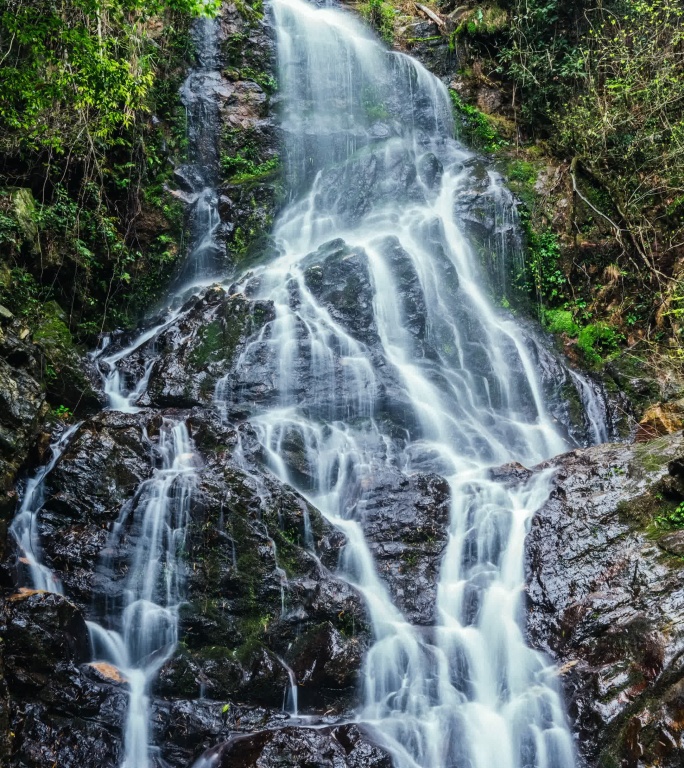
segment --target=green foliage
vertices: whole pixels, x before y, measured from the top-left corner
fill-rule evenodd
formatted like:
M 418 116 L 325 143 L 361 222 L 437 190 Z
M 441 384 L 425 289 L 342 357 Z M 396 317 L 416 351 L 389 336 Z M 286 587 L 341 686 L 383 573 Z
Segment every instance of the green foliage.
M 3 99 L 0 105 L 0 131 L 5 137 L 0 146 L 34 150 L 50 150 L 56 154 L 96 148 L 100 142 L 122 142 L 121 131 L 130 128 L 149 107 L 149 98 L 154 81 L 153 25 L 157 17 L 169 10 L 187 14 L 215 11 L 219 5 L 191 0 L 70 0 L 59 6 L 45 0 L 8 0 L 0 17 L 0 48 L 3 52 L 0 79 L 3 83 Z
M 23 267 L 15 267 L 10 270 L 10 280 L 0 285 L 0 303 L 5 306 L 15 315 L 21 317 L 32 317 L 40 309 L 43 292 L 39 284 L 33 276 Z
M 232 129 L 225 132 L 222 140 L 221 167 L 226 179 L 233 183 L 242 183 L 259 180 L 274 174 L 280 169 L 280 160 L 279 156 L 269 157 L 262 157 L 258 137 L 246 131 Z
M 165 188 L 186 147 L 184 113 L 178 102 L 178 88 L 188 66 L 192 46 L 189 31 L 194 13 L 214 11 L 218 6 L 187 0 L 154 0 L 148 4 L 137 0 L 70 0 L 58 6 L 41 0 L 5 4 L 0 35 L 4 55 L 0 63 L 0 81 L 7 84 L 0 107 L 0 152 L 9 188 L 0 192 L 0 271 L 9 270 L 12 282 L 0 281 L 0 299 L 16 314 L 40 322 L 44 302 L 55 301 L 69 313 L 63 322 L 83 340 L 104 327 L 128 325 L 156 299 L 168 279 L 180 250 L 183 217 L 181 204 L 169 196 Z M 25 188 L 25 179 L 37 179 L 34 189 Z
M 564 301 L 567 291 L 568 285 L 566 276 L 560 266 L 560 245 L 556 233 L 548 228 L 538 230 L 531 225 L 530 214 L 525 207 L 520 212 L 520 222 L 526 237 L 525 269 L 522 275 L 518 276 L 517 285 L 525 292 L 535 297 L 540 306 L 556 306 Z
M 387 43 L 392 44 L 394 37 L 394 24 L 396 12 L 392 4 L 383 0 L 366 0 L 359 8 L 362 15 L 376 30 Z
M 239 154 L 232 158 L 224 158 L 222 166 L 228 175 L 232 183 L 242 183 L 257 180 L 268 176 L 277 172 L 280 166 L 280 161 L 279 157 L 274 157 L 258 164 Z
M 63 421 L 69 421 L 72 417 L 72 413 L 71 409 L 61 403 L 60 405 L 53 409 L 52 408 L 51 414 L 54 418 Z
M 461 14 L 459 23 L 455 30 L 451 33 L 449 41 L 450 48 L 454 50 L 457 39 L 465 37 L 479 39 L 495 35 L 506 27 L 508 16 L 505 10 L 495 4 L 483 5 L 467 10 Z
M 681 529 L 684 528 L 684 502 L 682 502 L 672 511 L 665 514 L 656 516 L 654 520 L 657 527 L 662 529 L 669 530 Z
M 246 67 L 239 71 L 239 78 L 245 80 L 251 80 L 259 85 L 266 94 L 271 95 L 277 91 L 278 85 L 277 80 L 269 73 L 255 70 L 250 67 Z
M 491 118 L 472 105 L 466 103 L 457 91 L 451 90 L 449 91 L 457 118 L 457 124 L 461 125 L 460 137 L 471 147 L 488 152 L 493 152 L 507 146 L 508 143 L 499 133 Z
M 362 105 L 368 119 L 370 122 L 385 120 L 391 116 L 386 104 L 382 100 L 382 94 L 375 88 L 368 87 L 363 91 L 362 98 Z
M 600 362 L 602 357 L 609 354 L 617 349 L 619 344 L 623 339 L 622 335 L 608 324 L 603 322 L 598 322 L 587 325 L 580 330 L 577 341 L 577 346 L 583 353 L 587 361 L 592 364 L 596 364 Z
M 253 0 L 253 2 L 249 3 L 244 0 L 235 0 L 235 7 L 243 18 L 252 24 L 262 19 L 264 14 L 263 9 L 263 4 L 262 0 Z
M 509 164 L 508 169 L 508 176 L 510 181 L 516 182 L 528 185 L 532 185 L 536 182 L 538 174 L 537 168 L 532 162 L 516 159 Z
M 576 337 L 580 331 L 579 325 L 575 322 L 572 311 L 561 309 L 548 309 L 543 311 L 543 318 L 545 326 L 550 332 L 560 334 L 565 334 L 571 337 Z
M 514 85 L 516 118 L 528 134 L 545 137 L 556 154 L 571 161 L 574 181 L 580 192 L 575 200 L 584 224 L 578 230 L 584 234 L 614 239 L 622 268 L 627 267 L 634 291 L 651 296 L 652 307 L 668 301 L 668 284 L 684 235 L 684 8 L 678 0 L 581 0 L 571 3 L 560 0 L 499 0 L 508 12 L 508 23 L 496 35 L 498 74 Z M 661 313 L 673 326 L 677 326 L 677 319 Z M 480 55 L 489 56 L 487 46 L 479 46 Z

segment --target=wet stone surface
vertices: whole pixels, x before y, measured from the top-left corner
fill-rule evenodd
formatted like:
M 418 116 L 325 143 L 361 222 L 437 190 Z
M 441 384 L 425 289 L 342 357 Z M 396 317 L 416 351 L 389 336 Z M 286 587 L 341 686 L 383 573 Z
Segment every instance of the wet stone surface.
M 681 531 L 669 531 L 655 520 L 669 515 L 684 498 L 681 462 L 684 452 L 684 439 L 680 433 L 645 444 L 628 446 L 607 445 L 558 457 L 544 465 L 555 469 L 556 477 L 551 497 L 535 517 L 527 541 L 528 633 L 531 643 L 549 653 L 560 665 L 572 724 L 580 751 L 590 765 L 680 767 L 684 746 L 683 654 L 684 650 L 684 588 L 682 578 Z

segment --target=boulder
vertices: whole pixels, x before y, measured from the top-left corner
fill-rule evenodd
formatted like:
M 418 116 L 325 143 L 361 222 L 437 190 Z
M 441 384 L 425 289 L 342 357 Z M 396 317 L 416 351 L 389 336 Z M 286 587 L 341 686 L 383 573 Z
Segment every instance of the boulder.
M 531 643 L 551 655 L 560 666 L 572 725 L 581 752 L 589 765 L 641 766 L 655 764 L 668 768 L 680 765 L 684 747 L 684 665 L 684 599 L 682 531 L 671 530 L 679 524 L 677 509 L 684 499 L 683 475 L 684 439 L 681 433 L 643 444 L 602 446 L 563 455 L 541 466 L 556 471 L 551 496 L 535 517 L 527 540 L 528 634 Z

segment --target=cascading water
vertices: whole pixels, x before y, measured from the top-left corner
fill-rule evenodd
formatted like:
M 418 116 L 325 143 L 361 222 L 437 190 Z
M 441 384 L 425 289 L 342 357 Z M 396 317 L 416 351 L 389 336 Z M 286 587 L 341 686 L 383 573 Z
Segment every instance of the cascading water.
M 17 544 L 20 564 L 28 571 L 29 583 L 36 589 L 62 593 L 62 585 L 56 575 L 42 563 L 40 543 L 38 539 L 38 525 L 37 518 L 44 503 L 44 481 L 60 459 L 80 425 L 76 424 L 65 430 L 50 447 L 51 456 L 48 462 L 31 478 L 27 482 L 20 506 L 10 526 L 10 532 Z
M 111 533 L 103 565 L 110 581 L 115 583 L 120 550 L 126 538 L 127 575 L 122 597 L 107 607 L 105 621 L 115 628 L 108 628 L 93 622 L 88 622 L 95 659 L 112 663 L 121 670 L 129 685 L 129 704 L 125 728 L 125 757 L 121 768 L 145 768 L 149 765 L 148 702 L 149 685 L 175 649 L 178 637 L 178 612 L 183 596 L 183 565 L 181 560 L 196 474 L 197 462 L 185 423 L 165 420 L 161 428 L 158 446 L 160 465 L 153 477 L 142 485 L 131 504 L 125 506 Z
M 215 19 L 203 18 L 196 22 L 194 29 L 195 48 L 197 52 L 198 66 L 190 72 L 181 90 L 181 98 L 186 108 L 190 163 L 177 171 L 176 176 L 187 187 L 186 200 L 190 205 L 189 224 L 192 252 L 185 262 L 174 287 L 176 292 L 185 287 L 208 283 L 225 273 L 225 246 L 220 240 L 221 221 L 218 209 L 218 195 L 217 188 L 219 169 L 218 138 L 220 134 L 219 99 L 227 94 L 222 76 L 219 48 L 219 25 Z
M 124 759 L 121 768 L 147 768 L 154 750 L 149 739 L 149 689 L 160 668 L 173 655 L 178 639 L 178 610 L 184 597 L 182 556 L 198 462 L 184 421 L 164 418 L 156 450 L 160 464 L 153 477 L 139 488 L 133 503 L 124 507 L 111 535 L 101 567 L 111 583 L 116 582 L 120 548 L 126 552 L 126 582 L 122 597 L 110 604 L 108 600 L 101 623 L 88 622 L 95 659 L 114 663 L 129 682 L 129 703 L 124 732 Z M 201 18 L 193 28 L 199 66 L 191 70 L 180 92 L 186 108 L 191 163 L 176 173 L 188 190 L 184 198 L 190 206 L 190 251 L 176 280 L 171 302 L 177 307 L 165 309 L 165 318 L 135 338 L 130 344 L 107 355 L 110 339 L 106 339 L 97 359 L 110 409 L 130 413 L 140 411 L 137 402 L 145 392 L 156 357 L 146 360 L 134 381 L 128 381 L 117 366 L 171 325 L 183 313 L 182 298 L 198 287 L 210 283 L 221 271 L 225 250 L 219 239 L 220 222 L 217 193 L 219 113 L 218 98 L 222 88 L 217 19 Z
M 87 621 L 95 660 L 114 664 L 121 672 L 129 687 L 129 703 L 124 730 L 124 757 L 121 768 L 148 768 L 156 752 L 149 739 L 149 689 L 160 668 L 172 655 L 178 639 L 178 611 L 184 597 L 182 556 L 198 461 L 184 421 L 164 417 L 156 444 L 149 442 L 157 467 L 152 477 L 141 485 L 131 503 L 124 506 L 102 556 L 101 570 L 110 592 L 121 579 L 122 570 L 126 575 L 123 589 L 117 598 L 104 598 L 101 622 Z M 117 365 L 151 342 L 182 314 L 182 297 L 197 287 L 209 283 L 220 271 L 224 250 L 218 241 L 219 219 L 216 193 L 218 117 L 217 94 L 221 87 L 217 20 L 199 19 L 195 31 L 199 66 L 190 72 L 181 92 L 187 108 L 191 158 L 195 161 L 177 174 L 192 191 L 185 197 L 191 208 L 191 247 L 170 302 L 177 307 L 164 309 L 164 318 L 139 335 L 126 347 L 116 347 L 107 336 L 93 357 L 99 369 L 109 409 L 131 414 L 140 411 L 136 401 L 145 393 L 155 357 L 145 361 L 134 380 L 124 374 Z M 12 526 L 22 564 L 27 565 L 33 587 L 62 593 L 60 581 L 41 561 L 36 522 L 43 503 L 42 484 L 61 456 L 80 424 L 66 430 L 52 448 L 52 459 L 28 482 L 22 503 Z
M 375 638 L 365 664 L 363 720 L 374 727 L 400 768 L 571 768 L 574 752 L 552 668 L 525 644 L 522 628 L 523 550 L 528 521 L 548 494 L 548 477 L 541 472 L 516 488 L 493 479 L 489 468 L 515 461 L 531 465 L 564 450 L 567 444 L 546 409 L 530 351 L 534 344 L 508 315 L 492 307 L 480 269 L 459 225 L 458 204 L 471 185 L 473 156 L 450 138 L 454 130 L 446 88 L 410 57 L 384 50 L 349 14 L 297 0 L 274 0 L 290 203 L 274 228 L 281 255 L 271 264 L 253 269 L 240 286 L 251 297 L 273 301 L 276 316 L 244 350 L 237 369 L 272 371 L 273 389 L 259 404 L 246 402 L 273 471 L 303 492 L 347 537 L 344 570 L 366 598 Z M 406 473 L 435 472 L 448 479 L 452 497 L 450 530 L 438 587 L 434 627 L 414 628 L 393 602 L 375 566 L 363 529 L 366 498 L 383 466 Z M 241 383 L 227 378 L 216 390 L 219 404 L 241 399 Z M 294 444 L 305 458 L 294 465 L 288 458 Z
M 102 377 L 103 389 L 111 409 L 129 413 L 137 412 L 136 403 L 146 390 L 154 360 L 148 360 L 136 379 L 131 381 L 120 371 L 117 364 L 154 339 L 182 313 L 182 299 L 198 288 L 209 284 L 225 272 L 225 246 L 222 242 L 217 188 L 219 167 L 218 137 L 220 132 L 219 98 L 225 94 L 225 85 L 221 75 L 221 68 L 218 20 L 211 18 L 199 18 L 195 24 L 193 31 L 198 65 L 190 71 L 181 89 L 181 99 L 186 109 L 190 162 L 176 171 L 176 178 L 185 189 L 179 195 L 188 206 L 189 238 L 190 246 L 188 255 L 173 283 L 169 303 L 164 309 L 164 318 L 138 336 L 128 345 L 110 352 L 110 339 L 106 337 L 95 358 Z

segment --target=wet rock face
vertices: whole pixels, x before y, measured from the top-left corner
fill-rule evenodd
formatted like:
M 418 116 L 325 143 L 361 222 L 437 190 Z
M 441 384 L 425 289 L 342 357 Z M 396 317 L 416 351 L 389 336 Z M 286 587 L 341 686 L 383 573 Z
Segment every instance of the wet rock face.
M 221 23 L 222 45 L 221 55 L 225 65 L 224 76 L 229 82 L 229 95 L 219 104 L 222 127 L 219 150 L 221 155 L 220 208 L 229 258 L 232 263 L 242 267 L 273 252 L 273 244 L 268 234 L 283 198 L 279 163 L 280 139 L 274 104 L 276 99 L 275 36 L 269 13 L 254 10 L 247 4 L 224 4 Z
M 306 286 L 321 304 L 328 309 L 333 319 L 351 332 L 355 338 L 365 342 L 376 342 L 377 336 L 373 308 L 373 297 L 366 255 L 362 249 L 352 249 L 339 239 L 325 244 L 314 253 L 309 255 L 302 264 Z
M 123 685 L 103 675 L 87 663 L 90 652 L 88 634 L 83 615 L 75 605 L 62 596 L 23 589 L 5 602 L 2 618 L 2 631 L 6 679 L 11 696 L 9 730 L 13 732 L 12 759 L 7 755 L 5 765 L 51 768 L 56 765 L 78 768 L 85 766 L 116 766 L 122 754 L 120 727 L 128 698 Z
M 680 531 L 669 530 L 668 520 L 684 498 L 684 438 L 681 433 L 644 444 L 629 446 L 608 445 L 568 454 L 547 463 L 557 473 L 551 497 L 534 519 L 527 543 L 528 595 L 528 636 L 533 645 L 547 651 L 561 666 L 562 678 L 578 745 L 589 765 L 640 766 L 644 765 L 679 766 L 684 752 L 683 697 L 684 594 Z
M 157 468 L 156 444 L 162 417 L 185 418 L 201 462 L 186 541 L 186 604 L 182 607 L 178 651 L 161 671 L 154 692 L 162 757 L 172 765 L 187 766 L 204 750 L 229 738 L 239 725 L 226 730 L 226 712 L 232 708 L 245 712 L 241 722 L 249 731 L 284 725 L 293 706 L 291 675 L 301 682 L 300 710 L 329 717 L 349 712 L 356 703 L 360 669 L 368 635 L 362 598 L 334 573 L 345 541 L 303 498 L 262 469 L 256 436 L 246 424 L 238 429 L 225 425 L 215 411 L 197 408 L 187 411 L 143 410 L 133 415 L 107 411 L 83 423 L 46 482 L 45 504 L 37 520 L 46 563 L 56 572 L 70 598 L 27 590 L 7 599 L 1 631 L 9 697 L 0 690 L 0 719 L 4 711 L 13 724 L 15 765 L 118 765 L 128 686 L 116 670 L 90 666 L 90 647 L 84 617 L 110 625 L 125 582 L 127 556 L 134 533 L 127 514 L 140 488 Z M 123 533 L 113 550 L 109 532 L 116 520 L 123 521 Z M 335 741 L 330 754 L 348 754 Z M 312 750 L 329 750 L 314 739 Z M 12 571 L 21 577 L 21 562 Z
M 372 489 L 367 492 L 358 507 L 363 527 L 381 577 L 388 584 L 393 601 L 412 624 L 429 626 L 435 622 L 436 591 L 441 560 L 448 534 L 450 496 L 448 482 L 436 475 L 415 474 L 409 477 L 386 470 L 383 477 L 378 477 Z
M 16 501 L 13 488 L 18 470 L 26 460 L 31 446 L 47 410 L 44 391 L 40 383 L 40 358 L 32 345 L 21 340 L 14 329 L 0 326 L 0 555 L 4 544 L 7 519 L 13 511 Z
M 391 768 L 391 759 L 386 752 L 373 744 L 358 726 L 348 725 L 317 730 L 293 727 L 259 732 L 251 735 L 235 737 L 207 755 L 207 759 L 213 758 L 214 762 L 208 764 L 223 768 L 298 768 L 302 766 L 315 766 L 319 768 Z
M 216 699 L 232 699 L 279 709 L 288 703 L 290 681 L 287 667 L 305 674 L 314 672 L 325 690 L 308 702 L 310 712 L 341 711 L 348 709 L 355 695 L 362 650 L 367 643 L 364 610 L 360 597 L 344 582 L 332 574 L 345 541 L 299 495 L 253 465 L 249 473 L 230 462 L 230 451 L 240 441 L 243 462 L 250 466 L 250 447 L 257 447 L 248 427 L 240 433 L 204 419 L 196 431 L 198 444 L 204 447 L 205 464 L 188 535 L 188 604 L 183 610 L 181 625 L 184 647 L 162 672 L 160 685 L 168 693 L 179 685 L 186 696 L 204 694 Z
M 172 316 L 166 319 L 167 325 L 156 337 L 143 344 L 118 364 L 121 375 L 131 389 L 149 371 L 148 388 L 137 403 L 142 406 L 161 408 L 191 408 L 195 406 L 211 406 L 216 388 L 227 374 L 234 371 L 237 362 L 248 340 L 273 318 L 273 308 L 268 302 L 250 301 L 240 294 L 232 294 L 215 285 L 198 296 L 193 296 L 181 309 L 176 320 Z M 121 335 L 107 349 L 107 353 L 114 353 L 131 342 L 130 335 Z M 245 391 L 245 398 L 256 396 L 265 379 L 255 372 L 255 392 Z M 158 318 L 156 322 L 162 323 L 164 318 Z

